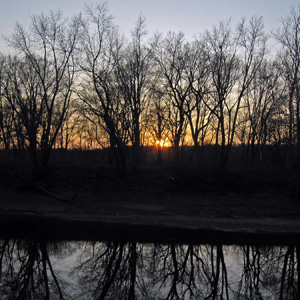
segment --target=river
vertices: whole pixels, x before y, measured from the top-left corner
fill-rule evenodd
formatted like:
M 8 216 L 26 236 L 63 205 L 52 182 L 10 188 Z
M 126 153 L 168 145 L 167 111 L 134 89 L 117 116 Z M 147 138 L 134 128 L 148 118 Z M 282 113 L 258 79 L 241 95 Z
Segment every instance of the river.
M 165 243 L 143 243 L 135 241 L 46 241 L 42 239 L 1 239 L 0 244 L 0 299 L 7 299 L 171 299 L 299 299 L 299 268 L 300 246 L 292 244 L 281 245 L 245 244 L 222 244 L 217 242 L 209 244 L 182 244 L 169 242 Z

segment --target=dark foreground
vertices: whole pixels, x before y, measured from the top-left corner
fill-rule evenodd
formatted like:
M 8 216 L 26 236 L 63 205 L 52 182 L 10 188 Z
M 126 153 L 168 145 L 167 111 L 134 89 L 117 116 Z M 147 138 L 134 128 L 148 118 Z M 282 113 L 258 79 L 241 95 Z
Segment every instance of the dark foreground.
M 300 206 L 291 176 L 287 174 L 262 173 L 210 173 L 204 174 L 181 173 L 175 174 L 165 170 L 141 172 L 138 176 L 130 174 L 124 179 L 111 175 L 107 171 L 93 172 L 89 170 L 68 169 L 66 170 L 52 170 L 48 176 L 33 181 L 28 175 L 8 177 L 3 175 L 0 184 L 0 236 L 5 237 L 36 237 L 45 239 L 78 240 L 116 240 L 150 242 L 213 243 L 217 242 L 224 243 L 300 244 Z

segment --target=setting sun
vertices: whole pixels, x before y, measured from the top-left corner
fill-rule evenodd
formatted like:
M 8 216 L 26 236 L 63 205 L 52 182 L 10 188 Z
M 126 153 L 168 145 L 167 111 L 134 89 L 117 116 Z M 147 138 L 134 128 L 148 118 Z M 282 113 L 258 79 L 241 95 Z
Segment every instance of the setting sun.
M 159 144 L 162 148 L 164 145 L 164 141 L 162 140 L 157 140 L 156 143 L 157 147 Z

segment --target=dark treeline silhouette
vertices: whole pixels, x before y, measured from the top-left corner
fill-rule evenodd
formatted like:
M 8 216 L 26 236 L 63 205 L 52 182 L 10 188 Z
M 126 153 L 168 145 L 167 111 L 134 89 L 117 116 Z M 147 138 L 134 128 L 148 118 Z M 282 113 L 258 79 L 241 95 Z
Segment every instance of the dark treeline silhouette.
M 6 299 L 186 299 L 299 299 L 299 270 L 298 261 L 300 253 L 298 246 L 256 246 L 252 245 L 236 246 L 217 245 L 148 244 L 117 242 L 71 242 L 49 243 L 37 240 L 1 240 L 0 245 L 0 296 Z M 64 266 L 63 259 L 69 257 L 73 258 Z
M 84 13 L 66 21 L 61 11 L 33 16 L 28 30 L 17 22 L 12 35 L 5 40 L 15 55 L 0 55 L 0 144 L 2 149 L 29 153 L 32 165 L 36 171 L 43 171 L 47 166 L 53 149 L 89 149 L 100 148 L 109 149 L 114 166 L 123 174 L 129 166 L 137 170 L 143 163 L 143 148 L 147 146 L 157 147 L 157 163 L 163 163 L 162 148 L 169 145 L 173 150 L 173 166 L 182 167 L 184 148 L 188 146 L 193 149 L 191 157 L 199 167 L 203 161 L 203 148 L 207 145 L 214 145 L 218 159 L 218 167 L 224 170 L 228 167 L 229 160 L 234 159 L 233 148 L 243 149 L 243 166 L 250 168 L 265 161 L 268 152 L 265 148 L 272 147 L 282 158 L 283 166 L 296 169 L 300 162 L 300 81 L 300 57 L 299 44 L 300 6 L 292 8 L 288 16 L 283 19 L 281 28 L 270 34 L 264 32 L 263 18 L 253 17 L 249 20 L 243 19 L 233 27 L 229 21 L 222 21 L 209 30 L 197 29 L 203 33 L 192 41 L 186 41 L 183 33 L 154 34 L 148 37 L 144 18 L 140 15 L 130 37 L 125 37 L 113 23 L 105 5 L 93 7 L 87 6 Z

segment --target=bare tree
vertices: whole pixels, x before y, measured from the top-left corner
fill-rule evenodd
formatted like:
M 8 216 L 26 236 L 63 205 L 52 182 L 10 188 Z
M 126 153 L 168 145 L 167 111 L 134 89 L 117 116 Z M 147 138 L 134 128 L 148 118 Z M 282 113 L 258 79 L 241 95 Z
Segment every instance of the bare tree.
M 25 127 L 29 148 L 36 170 L 43 170 L 47 165 L 51 151 L 64 120 L 65 115 L 71 100 L 72 90 L 75 74 L 74 54 L 81 24 L 80 16 L 74 17 L 68 24 L 62 14 L 59 10 L 57 13 L 52 12 L 48 15 L 41 14 L 32 17 L 30 29 L 27 32 L 22 25 L 17 23 L 13 34 L 7 39 L 8 45 L 18 52 L 18 61 L 15 66 L 16 68 L 13 75 L 15 90 L 12 95 L 13 97 L 10 103 Z M 37 156 L 40 151 L 41 157 Z
M 133 149 L 133 167 L 138 169 L 140 162 L 141 130 L 142 117 L 149 99 L 151 83 L 153 77 L 152 73 L 153 65 L 153 45 L 146 45 L 144 39 L 147 34 L 145 20 L 142 16 L 139 16 L 136 26 L 132 32 L 132 38 L 128 45 L 124 47 L 122 52 L 115 52 L 115 54 L 119 54 L 119 56 L 115 55 L 115 60 L 117 67 L 117 73 L 120 91 L 125 103 L 129 110 L 130 126 L 130 136 Z
M 237 46 L 232 37 L 232 33 L 229 26 L 229 22 L 221 22 L 218 27 L 213 28 L 212 32 L 206 32 L 204 40 L 206 40 L 211 78 L 211 100 L 207 105 L 211 111 L 216 117 L 218 121 L 218 125 L 216 131 L 216 146 L 219 142 L 219 133 L 221 136 L 221 146 L 220 167 L 225 169 L 227 162 L 227 154 L 226 147 L 229 139 L 229 135 L 232 129 L 227 127 L 227 117 L 229 118 L 236 104 L 230 101 L 230 96 L 237 81 L 238 75 L 239 62 L 237 56 Z
M 163 162 L 162 151 L 163 146 L 168 142 L 167 131 L 167 109 L 166 102 L 162 93 L 158 91 L 154 91 L 151 95 L 151 102 L 149 102 L 148 108 L 146 114 L 146 122 L 147 130 L 149 135 L 149 139 L 153 139 L 152 140 L 157 148 L 157 161 L 159 165 Z
M 279 66 L 283 77 L 288 87 L 289 93 L 288 99 L 289 119 L 289 138 L 288 143 L 290 147 L 290 151 L 291 159 L 293 160 L 292 148 L 295 143 L 297 144 L 297 151 L 296 158 L 298 170 L 300 170 L 300 142 L 299 144 L 300 136 L 300 64 L 300 39 L 299 41 L 300 33 L 300 5 L 293 7 L 287 17 L 282 20 L 282 28 L 277 31 L 274 35 L 275 39 L 280 43 L 281 47 L 280 58 L 280 62 Z
M 78 111 L 79 109 L 78 105 L 76 101 L 72 101 L 64 117 L 61 128 L 57 138 L 56 146 L 60 148 L 61 149 L 65 149 L 65 150 L 69 149 L 71 142 L 74 140 L 75 136 L 75 132 L 76 128 L 79 123 L 80 115 Z
M 42 121 L 42 116 L 44 109 L 43 101 L 39 98 L 40 90 L 40 86 L 36 75 L 28 61 L 22 61 L 15 58 L 10 60 L 9 67 L 7 70 L 7 74 L 8 78 L 4 87 L 6 99 L 12 109 L 21 123 L 21 130 L 20 134 L 24 136 L 30 154 L 34 164 L 35 169 L 38 170 L 38 157 L 37 148 L 39 131 Z
M 99 119 L 99 124 L 108 133 L 110 141 L 110 147 L 114 156 L 117 170 L 124 173 L 126 169 L 126 158 L 125 147 L 128 141 L 128 133 L 129 121 L 128 112 L 129 108 L 125 106 L 125 102 L 119 89 L 116 66 L 118 62 L 116 60 L 123 46 L 123 39 L 113 25 L 111 21 L 111 16 L 107 15 L 107 10 L 105 5 L 94 8 L 87 6 L 87 19 L 83 25 L 82 44 L 81 42 L 83 56 L 80 63 L 84 74 L 85 83 L 79 92 L 79 96 L 85 105 L 90 114 L 95 116 Z
M 187 78 L 191 87 L 191 93 L 187 98 L 184 108 L 185 114 L 189 124 L 190 133 L 192 137 L 194 148 L 193 154 L 196 153 L 198 166 L 200 168 L 201 155 L 200 146 L 204 146 L 204 141 L 212 128 L 210 127 L 213 115 L 213 114 L 205 104 L 206 99 L 209 95 L 209 70 L 207 60 L 207 54 L 205 50 L 205 46 L 202 40 L 196 40 L 191 45 L 189 57 L 189 61 L 187 65 Z
M 245 118 L 247 128 L 245 134 L 247 141 L 246 140 L 247 148 L 247 153 L 250 153 L 252 168 L 254 165 L 254 161 L 257 156 L 259 156 L 259 162 L 262 163 L 263 159 L 263 148 L 268 143 L 272 143 L 272 140 L 270 136 L 271 122 L 275 120 L 276 116 L 284 112 L 285 102 L 285 90 L 280 79 L 280 74 L 272 62 L 264 61 L 258 71 L 252 83 L 248 86 L 246 94 L 244 98 L 247 112 Z
M 218 27 L 214 27 L 212 32 L 206 32 L 205 39 L 207 42 L 207 47 L 211 76 L 211 81 L 212 85 L 211 96 L 213 100 L 208 106 L 218 120 L 216 140 L 217 145 L 219 141 L 219 132 L 221 136 L 221 142 L 220 165 L 221 169 L 225 169 L 228 161 L 230 150 L 234 142 L 238 116 L 246 90 L 255 77 L 258 70 L 263 60 L 265 53 L 266 38 L 263 31 L 263 25 L 262 18 L 252 17 L 247 26 L 244 19 L 238 25 L 235 37 L 230 28 L 230 21 L 226 22 L 221 22 Z
M 10 81 L 9 74 L 10 64 L 11 58 L 3 55 L 1 55 L 0 58 L 0 144 L 1 148 L 3 148 L 7 150 L 14 146 L 16 142 L 14 138 L 14 128 L 17 121 L 13 110 L 9 104 L 7 97 L 7 86 Z
M 156 52 L 156 59 L 158 66 L 158 71 L 161 75 L 160 89 L 162 89 L 169 103 L 169 121 L 171 137 L 170 138 L 175 150 L 175 165 L 179 167 L 179 149 L 180 143 L 184 141 L 187 122 L 185 112 L 185 105 L 187 100 L 191 93 L 192 84 L 188 79 L 188 69 L 190 49 L 190 45 L 184 41 L 184 36 L 181 32 L 177 34 L 169 32 L 166 38 L 162 40 Z

